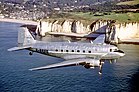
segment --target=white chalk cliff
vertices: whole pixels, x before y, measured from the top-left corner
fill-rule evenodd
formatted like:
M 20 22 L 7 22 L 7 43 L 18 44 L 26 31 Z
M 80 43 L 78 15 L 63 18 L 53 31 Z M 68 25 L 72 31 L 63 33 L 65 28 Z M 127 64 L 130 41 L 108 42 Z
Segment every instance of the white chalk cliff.
M 107 35 L 107 40 L 116 42 L 117 43 L 120 41 L 118 40 L 123 41 L 129 39 L 134 39 L 139 38 L 139 23 L 135 22 L 134 23 L 130 23 L 118 24 L 114 24 L 114 25 L 110 27 L 111 28 L 106 30 L 111 32 L 108 34 Z
M 106 41 L 110 41 L 109 42 L 113 41 L 118 43 L 119 40 L 121 40 L 121 41 L 126 39 L 130 39 L 139 38 L 139 23 L 135 22 L 137 23 L 129 23 L 117 24 L 115 23 L 111 20 L 99 20 L 95 21 L 90 24 L 85 24 L 80 21 L 75 20 L 71 21 L 69 20 L 65 20 L 62 22 L 58 22 L 60 21 L 56 20 L 52 22 L 46 21 L 40 21 L 38 24 L 36 31 L 36 33 L 40 34 L 42 36 L 46 36 L 44 35 L 48 32 L 53 32 L 66 33 L 68 34 L 73 33 L 82 34 L 99 33 L 106 33 Z

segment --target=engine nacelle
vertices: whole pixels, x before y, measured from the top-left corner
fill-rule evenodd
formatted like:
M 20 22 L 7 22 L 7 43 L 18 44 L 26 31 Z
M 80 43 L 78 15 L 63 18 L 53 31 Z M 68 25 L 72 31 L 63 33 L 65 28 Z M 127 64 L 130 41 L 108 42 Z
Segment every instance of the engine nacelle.
M 84 67 L 87 69 L 91 68 L 92 67 L 99 67 L 100 65 L 100 61 L 98 60 L 91 60 L 93 59 L 89 60 L 85 63 Z
M 89 69 L 91 67 L 90 64 L 86 64 L 83 66 L 87 69 Z

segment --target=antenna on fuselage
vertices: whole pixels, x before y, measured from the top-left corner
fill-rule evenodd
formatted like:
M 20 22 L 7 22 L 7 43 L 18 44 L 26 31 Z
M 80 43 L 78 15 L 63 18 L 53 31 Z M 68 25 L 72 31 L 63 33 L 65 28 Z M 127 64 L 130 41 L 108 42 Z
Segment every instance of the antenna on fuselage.
M 93 44 L 93 41 L 91 39 L 90 43 Z
M 72 41 L 68 40 L 69 43 L 72 43 L 70 42 Z

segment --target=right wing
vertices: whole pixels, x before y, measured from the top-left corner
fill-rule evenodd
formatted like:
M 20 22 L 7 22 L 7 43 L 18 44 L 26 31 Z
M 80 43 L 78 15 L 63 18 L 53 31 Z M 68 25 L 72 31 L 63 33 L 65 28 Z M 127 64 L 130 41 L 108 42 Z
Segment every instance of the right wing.
M 95 61 L 97 60 L 94 59 L 88 58 L 84 58 L 86 59 L 77 59 L 69 60 L 58 63 L 54 64 L 41 67 L 29 69 L 29 70 L 33 71 L 34 70 L 41 70 L 50 69 L 63 67 L 72 66 L 83 65 L 91 63 L 95 64 L 93 65 L 95 66 L 99 66 L 99 63 L 100 63 L 98 59 L 97 61 L 99 62 L 96 62 Z
M 99 36 L 92 42 L 95 44 L 104 44 L 105 42 L 105 34 Z

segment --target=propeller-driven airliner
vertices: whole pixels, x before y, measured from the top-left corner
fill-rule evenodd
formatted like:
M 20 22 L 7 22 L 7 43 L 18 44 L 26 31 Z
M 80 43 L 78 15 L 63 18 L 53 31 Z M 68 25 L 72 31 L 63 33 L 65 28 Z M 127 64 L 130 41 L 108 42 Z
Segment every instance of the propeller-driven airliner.
M 74 66 L 80 65 L 88 69 L 91 68 L 99 67 L 99 74 L 102 74 L 102 66 L 104 62 L 103 63 L 103 59 L 107 59 L 114 60 L 119 58 L 125 55 L 125 53 L 117 47 L 113 45 L 108 44 L 100 43 L 102 40 L 103 36 L 100 35 L 100 36 L 96 38 L 93 42 L 89 43 L 69 42 L 52 42 L 40 41 L 36 40 L 34 36 L 29 30 L 25 29 L 18 32 L 18 45 L 19 46 L 8 49 L 8 51 L 14 51 L 21 50 L 25 49 L 30 51 L 29 54 L 32 55 L 34 51 L 35 52 L 42 54 L 47 55 L 64 59 L 66 61 L 62 61 L 62 62 L 50 65 L 46 65 L 46 66 L 29 69 L 29 70 L 33 71 L 34 70 L 41 70 L 57 68 L 63 67 Z

